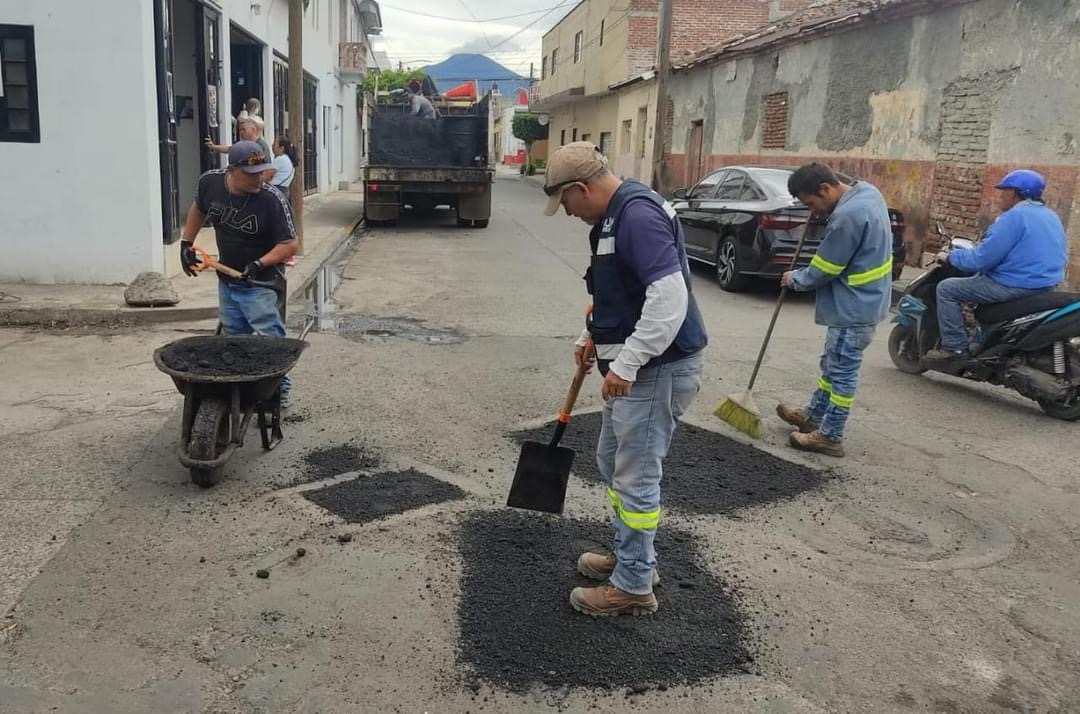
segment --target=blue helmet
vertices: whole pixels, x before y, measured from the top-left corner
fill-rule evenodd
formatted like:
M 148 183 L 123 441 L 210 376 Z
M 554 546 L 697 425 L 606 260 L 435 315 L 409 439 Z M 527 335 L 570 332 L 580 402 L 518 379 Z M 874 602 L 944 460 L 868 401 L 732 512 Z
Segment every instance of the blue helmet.
M 1010 172 L 995 188 L 1000 189 L 1015 189 L 1024 199 L 1040 199 L 1046 187 L 1046 181 L 1042 175 L 1032 170 L 1023 169 Z

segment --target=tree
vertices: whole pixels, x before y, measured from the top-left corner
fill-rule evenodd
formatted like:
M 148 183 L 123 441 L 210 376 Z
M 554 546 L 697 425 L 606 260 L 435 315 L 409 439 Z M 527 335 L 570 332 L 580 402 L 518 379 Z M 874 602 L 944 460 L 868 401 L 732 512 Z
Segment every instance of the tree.
M 538 114 L 527 112 L 519 112 L 514 115 L 511 129 L 514 137 L 524 142 L 526 146 L 526 167 L 532 167 L 531 150 L 534 142 L 548 139 L 548 124 L 541 125 Z
M 417 69 L 401 71 L 387 69 L 377 73 L 368 73 L 365 77 L 361 90 L 367 93 L 374 94 L 377 85 L 380 92 L 385 92 L 397 89 L 404 89 L 410 81 L 415 80 L 423 81 L 425 74 L 423 70 Z

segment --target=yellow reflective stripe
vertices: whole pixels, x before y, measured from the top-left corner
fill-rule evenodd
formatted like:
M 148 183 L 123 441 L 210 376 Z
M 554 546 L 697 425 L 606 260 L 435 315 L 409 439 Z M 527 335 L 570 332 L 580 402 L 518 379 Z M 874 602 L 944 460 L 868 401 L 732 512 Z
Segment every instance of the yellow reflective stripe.
M 850 409 L 854 401 L 854 397 L 848 397 L 840 395 L 834 392 L 830 396 L 831 403 L 838 407 L 843 408 Z
M 843 265 L 836 264 L 826 260 L 819 255 L 815 255 L 811 262 L 811 266 L 826 274 L 834 276 L 840 275 L 846 267 Z
M 625 510 L 618 495 L 613 489 L 609 488 L 608 493 L 609 499 L 618 516 L 623 523 L 632 529 L 637 530 L 653 530 L 657 528 L 660 520 L 660 509 L 648 512 L 634 512 Z
M 832 386 L 830 382 L 826 380 L 823 377 L 818 379 L 818 388 L 823 391 L 830 393 L 832 392 Z
M 891 256 L 885 263 L 871 270 L 859 273 L 849 275 L 847 279 L 850 286 L 855 287 L 865 285 L 874 282 L 883 278 L 890 274 L 893 266 L 893 261 Z

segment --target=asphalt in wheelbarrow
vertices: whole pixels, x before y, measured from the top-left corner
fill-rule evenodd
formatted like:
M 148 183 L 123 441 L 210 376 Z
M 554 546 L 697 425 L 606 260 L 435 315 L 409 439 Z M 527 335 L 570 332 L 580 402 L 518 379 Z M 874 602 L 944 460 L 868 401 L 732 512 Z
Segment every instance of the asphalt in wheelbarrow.
M 229 337 L 215 336 L 188 338 L 169 345 L 161 352 L 161 360 L 168 367 L 176 371 L 204 377 L 249 377 L 280 372 L 296 361 L 305 344 L 298 340 L 260 336 Z

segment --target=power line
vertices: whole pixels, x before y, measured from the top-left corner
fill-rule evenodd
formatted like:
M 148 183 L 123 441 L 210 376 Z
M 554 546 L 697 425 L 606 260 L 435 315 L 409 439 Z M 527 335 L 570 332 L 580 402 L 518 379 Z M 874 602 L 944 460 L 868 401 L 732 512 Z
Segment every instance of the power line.
M 541 21 L 549 14 L 571 2 L 571 0 L 563 0 L 559 4 L 551 8 L 542 15 L 521 28 L 517 31 L 494 45 L 490 49 L 492 50 L 508 42 Z
M 397 11 L 409 14 L 437 19 L 466 23 L 485 23 L 496 22 L 530 16 L 549 12 L 562 6 L 561 4 L 551 8 L 541 9 L 510 15 L 492 18 L 478 19 L 474 17 L 471 19 L 446 16 L 427 13 L 384 3 L 380 3 L 380 7 L 387 8 Z M 468 14 L 472 15 L 471 10 Z
M 493 49 L 491 42 L 483 28 L 483 23 L 480 22 L 464 0 L 459 0 L 459 1 L 468 14 L 475 22 L 486 44 L 488 45 L 489 49 Z

